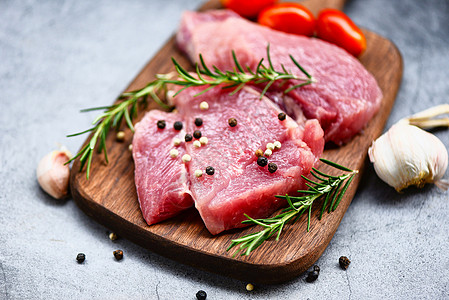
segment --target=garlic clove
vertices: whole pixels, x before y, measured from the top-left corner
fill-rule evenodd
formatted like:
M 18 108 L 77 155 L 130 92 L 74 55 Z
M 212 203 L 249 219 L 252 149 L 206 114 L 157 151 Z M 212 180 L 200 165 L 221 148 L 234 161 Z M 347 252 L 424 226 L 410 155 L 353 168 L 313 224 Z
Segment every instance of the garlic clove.
M 443 143 L 434 135 L 406 122 L 399 122 L 391 127 L 388 131 L 376 140 L 372 144 L 368 151 L 370 160 L 374 165 L 375 171 L 380 178 L 398 191 L 399 191 L 411 185 L 422 187 L 427 183 L 436 183 L 440 187 L 444 187 L 444 180 L 441 179 L 446 171 L 448 163 L 448 153 Z
M 65 165 L 66 162 L 71 159 L 72 155 L 69 151 L 65 149 L 60 149 L 62 150 L 53 151 L 44 156 L 40 161 L 38 165 L 36 173 L 39 184 L 44 191 L 54 198 L 58 199 L 62 199 L 68 195 L 69 179 L 70 173 L 70 169 L 69 164 Z
M 442 104 L 430 108 L 413 115 L 402 120 L 412 125 L 417 126 L 422 129 L 429 129 L 437 127 L 449 127 L 449 118 L 435 118 L 435 117 L 446 114 L 449 114 L 449 104 Z

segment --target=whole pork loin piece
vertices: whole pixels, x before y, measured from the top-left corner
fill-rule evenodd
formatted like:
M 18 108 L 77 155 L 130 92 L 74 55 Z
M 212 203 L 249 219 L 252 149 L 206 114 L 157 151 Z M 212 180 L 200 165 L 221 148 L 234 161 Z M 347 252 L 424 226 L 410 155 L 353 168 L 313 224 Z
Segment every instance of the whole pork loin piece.
M 300 175 L 307 175 L 322 153 L 324 145 L 323 132 L 316 120 L 307 121 L 301 126 L 288 117 L 283 121 L 278 120 L 279 108 L 265 97 L 259 99 L 261 94 L 250 88 L 246 88 L 231 96 L 228 91 L 217 87 L 199 96 L 193 96 L 204 88 L 190 88 L 182 92 L 173 99 L 179 113 L 184 118 L 186 131 L 191 134 L 196 130 L 200 130 L 203 137 L 208 138 L 208 143 L 198 148 L 191 142 L 186 143 L 186 151 L 193 158 L 187 165 L 191 192 L 196 207 L 209 231 L 215 235 L 225 230 L 246 226 L 240 222 L 246 219 L 244 213 L 254 218 L 262 218 L 270 215 L 281 206 L 286 204 L 285 200 L 274 198 L 275 195 L 290 193 L 305 187 Z M 270 173 L 267 166 L 262 167 L 257 164 L 256 149 L 265 151 L 267 143 L 281 142 L 281 148 L 274 151 L 268 159 L 268 163 L 275 163 L 278 168 L 276 172 Z M 237 126 L 231 127 L 228 122 L 231 117 L 237 119 Z M 208 166 L 214 167 L 214 175 L 208 175 L 205 171 Z M 203 126 L 196 126 L 194 122 L 195 118 L 202 118 Z M 200 104 L 205 100 L 209 106 L 207 110 L 200 109 Z M 195 170 L 202 170 L 202 177 L 195 177 Z
M 183 138 L 185 134 L 185 130 L 177 131 L 173 128 L 174 122 L 183 120 L 178 114 L 172 113 L 168 113 L 157 110 L 150 110 L 139 123 L 135 125 L 135 133 L 133 139 L 133 157 L 135 165 L 135 183 L 140 205 L 144 218 L 149 225 L 165 220 L 192 206 L 193 203 L 188 186 L 188 176 L 186 168 L 181 159 L 186 152 L 183 144 L 177 147 L 173 146 L 173 138 Z M 166 123 L 165 129 L 159 129 L 156 122 L 163 119 Z M 179 153 L 177 157 L 171 157 L 169 151 L 173 149 L 177 149 Z
M 201 12 L 185 12 L 177 36 L 178 46 L 194 61 L 198 61 L 198 56 L 201 52 L 207 65 L 215 65 L 223 70 L 231 70 L 235 67 L 230 50 L 234 50 L 239 61 L 243 65 L 255 69 L 261 57 L 267 63 L 266 46 L 270 44 L 272 62 L 276 70 L 282 70 L 281 64 L 294 74 L 303 77 L 304 76 L 289 58 L 290 53 L 318 82 L 292 91 L 285 95 L 281 93 L 286 89 L 299 81 L 292 81 L 282 86 L 274 86 L 270 89 L 271 93 L 267 94 L 270 98 L 278 92 L 275 101 L 282 108 L 300 122 L 304 117 L 308 119 L 318 119 L 325 133 L 325 141 L 331 141 L 339 145 L 348 141 L 365 126 L 378 110 L 382 97 L 381 91 L 374 78 L 357 59 L 339 47 L 318 39 L 284 33 L 267 28 L 246 20 L 228 10 Z

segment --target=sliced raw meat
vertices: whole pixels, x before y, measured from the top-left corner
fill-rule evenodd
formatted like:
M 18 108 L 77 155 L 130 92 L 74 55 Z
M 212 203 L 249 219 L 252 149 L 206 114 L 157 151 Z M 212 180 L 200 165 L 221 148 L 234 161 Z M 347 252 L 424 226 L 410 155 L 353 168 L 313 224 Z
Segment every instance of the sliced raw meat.
M 255 69 L 260 59 L 264 58 L 267 63 L 266 46 L 270 44 L 272 62 L 276 70 L 282 70 L 281 64 L 294 74 L 300 76 L 305 77 L 292 62 L 289 57 L 290 53 L 316 80 L 316 83 L 293 90 L 286 96 L 282 95 L 283 91 L 296 82 L 292 81 L 282 86 L 272 87 L 271 90 L 277 91 L 278 104 L 294 117 L 313 119 L 318 119 L 325 133 L 325 140 L 340 144 L 344 143 L 361 130 L 379 109 L 382 93 L 374 78 L 363 66 L 358 60 L 339 47 L 318 39 L 283 33 L 248 21 L 229 11 L 224 10 L 201 13 L 193 12 L 185 12 L 177 36 L 177 41 L 180 49 L 186 52 L 192 61 L 196 61 L 201 53 L 207 65 L 215 65 L 224 70 L 231 70 L 235 67 L 230 50 L 234 50 L 238 59 L 242 65 Z M 267 95 L 274 96 L 276 92 Z
M 171 217 L 192 206 L 193 202 L 188 187 L 188 176 L 186 168 L 181 158 L 185 153 L 185 149 L 182 145 L 175 147 L 173 141 L 174 138 L 183 138 L 185 134 L 184 130 L 178 131 L 173 128 L 174 122 L 181 120 L 180 115 L 173 113 L 168 113 L 157 110 L 152 110 L 146 114 L 144 118 L 135 126 L 135 132 L 133 140 L 133 157 L 135 165 L 135 182 L 140 205 L 144 218 L 149 225 L 156 223 Z M 156 123 L 160 120 L 164 120 L 166 124 L 165 129 L 159 129 Z M 170 157 L 170 151 L 175 148 L 179 153 L 177 157 Z
M 245 226 L 241 223 L 245 218 L 244 213 L 254 218 L 267 217 L 286 202 L 273 196 L 290 193 L 304 187 L 304 182 L 300 176 L 307 175 L 322 153 L 324 145 L 323 132 L 316 120 L 307 121 L 304 128 L 288 117 L 283 122 L 278 119 L 279 109 L 265 97 L 260 100 L 260 94 L 252 89 L 246 88 L 233 95 L 229 95 L 229 90 L 215 88 L 202 95 L 194 97 L 202 88 L 188 88 L 173 99 L 180 114 L 184 117 L 186 130 L 189 134 L 199 129 L 203 137 L 208 138 L 208 143 L 198 148 L 191 141 L 185 144 L 187 153 L 193 158 L 187 165 L 192 196 L 206 226 L 213 235 L 228 229 Z M 256 149 L 265 151 L 267 143 L 281 142 L 281 148 L 274 151 L 267 161 L 277 164 L 277 172 L 270 173 L 267 166 L 262 167 L 257 164 Z M 237 119 L 237 126 L 231 127 L 227 121 L 231 118 Z M 214 167 L 214 175 L 208 175 L 205 171 L 208 166 Z M 201 109 L 199 104 L 205 100 L 209 106 L 208 110 Z M 195 118 L 202 118 L 203 126 L 196 126 L 194 122 Z M 195 170 L 201 170 L 204 174 L 200 177 L 195 176 Z

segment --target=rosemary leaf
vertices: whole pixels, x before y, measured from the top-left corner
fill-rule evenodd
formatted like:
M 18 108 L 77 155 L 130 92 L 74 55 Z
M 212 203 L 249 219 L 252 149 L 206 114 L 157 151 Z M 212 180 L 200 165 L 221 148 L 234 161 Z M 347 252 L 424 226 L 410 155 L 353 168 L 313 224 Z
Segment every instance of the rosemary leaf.
M 292 55 L 289 55 L 289 56 L 295 65 L 310 79 L 312 79 L 312 76 L 298 63 Z
M 267 91 L 271 86 L 274 82 L 273 80 L 271 81 L 268 82 L 268 83 L 264 88 L 260 96 L 260 98 L 261 100 L 263 96 L 264 96 Z
M 315 168 L 312 168 L 313 171 L 322 176 L 328 178 L 335 178 L 337 177 L 327 174 L 326 174 L 322 172 Z
M 310 172 L 312 176 L 319 180 L 324 181 L 322 182 L 327 182 L 327 179 L 323 178 L 319 176 L 318 175 L 316 172 L 314 172 L 313 168 Z
M 271 69 L 275 70 L 274 69 L 271 59 L 270 50 L 270 44 L 268 44 L 267 47 L 267 57 L 269 64 L 270 69 Z
M 333 162 L 325 159 L 323 158 L 321 158 L 320 161 L 322 161 L 322 162 L 327 164 L 337 169 L 348 172 L 352 172 L 354 171 L 350 169 Z
M 343 188 L 341 190 L 338 197 L 336 202 L 333 208 L 332 207 L 332 211 L 336 211 L 335 210 L 338 206 L 342 198 L 346 191 L 353 179 L 355 175 L 354 173 L 347 181 Z
M 320 220 L 321 220 L 324 212 L 329 201 L 331 194 L 332 193 L 327 193 L 325 197 L 325 199 L 321 209 L 320 214 L 318 218 Z
M 130 115 L 128 109 L 125 109 L 125 114 L 124 112 L 126 122 L 128 126 L 131 130 L 133 133 L 134 131 L 134 127 L 132 123 Z
M 317 186 L 326 186 L 326 184 L 316 182 L 312 180 L 307 177 L 302 175 L 301 177 L 305 180 L 309 182 L 310 183 L 315 184 Z
M 106 163 L 109 163 L 106 147 L 106 132 L 104 132 L 102 133 L 103 149 L 104 155 Z
M 84 134 L 85 133 L 93 131 L 95 128 L 95 127 L 88 129 L 84 131 L 68 135 L 66 136 L 68 137 L 72 137 Z
M 203 74 L 211 76 L 212 75 L 213 77 L 213 73 L 210 70 L 205 63 L 203 58 L 201 53 L 200 55 L 199 53 L 199 58 L 201 65 L 203 69 L 203 71 L 202 69 Z
M 243 68 L 240 64 L 239 61 L 238 61 L 234 50 L 232 50 L 232 55 L 235 65 L 237 68 L 241 73 L 245 73 L 244 69 Z
M 342 183 L 342 181 L 339 181 L 336 187 L 335 187 L 331 190 L 333 193 L 332 199 L 329 207 L 328 212 L 331 213 L 333 208 L 334 204 L 336 201 L 338 194 L 338 192 Z
M 109 109 L 111 107 L 109 106 L 99 106 L 101 107 L 96 107 L 84 109 L 80 110 L 80 112 L 88 112 L 92 111 L 101 110 Z
M 203 90 L 196 94 L 195 95 L 195 96 L 199 96 L 207 92 L 215 87 L 216 86 L 211 86 Z

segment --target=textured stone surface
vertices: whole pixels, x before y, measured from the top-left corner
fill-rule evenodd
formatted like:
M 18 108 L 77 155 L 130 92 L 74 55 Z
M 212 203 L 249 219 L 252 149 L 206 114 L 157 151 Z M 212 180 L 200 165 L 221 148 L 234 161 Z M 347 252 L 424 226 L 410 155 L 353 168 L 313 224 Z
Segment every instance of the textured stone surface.
M 201 1 L 122 1 L 4 1 L 0 2 L 0 130 L 0 299 L 107 299 L 195 299 L 195 294 L 200 288 L 208 292 L 208 299 L 384 299 L 439 299 L 449 297 L 449 242 L 448 193 L 443 193 L 434 187 L 427 187 L 420 191 L 413 189 L 399 195 L 377 178 L 371 166 L 367 167 L 362 183 L 334 238 L 318 262 L 322 272 L 315 283 L 306 283 L 303 276 L 285 284 L 270 286 L 257 286 L 251 294 L 245 290 L 246 283 L 201 271 L 171 261 L 122 239 L 113 242 L 108 239 L 107 229 L 85 216 L 71 200 L 59 201 L 53 200 L 41 191 L 36 183 L 35 170 L 38 160 L 60 142 L 75 153 L 85 137 L 66 139 L 65 135 L 88 127 L 95 114 L 80 114 L 78 109 L 111 103 L 148 60 L 175 30 L 182 10 L 196 8 Z M 404 78 L 388 127 L 402 117 L 437 104 L 448 102 L 449 86 L 449 3 L 445 0 L 421 1 L 353 0 L 347 2 L 346 11 L 357 23 L 390 39 L 398 46 L 404 57 Z M 338 268 L 338 258 L 342 255 L 348 256 L 353 261 L 346 272 Z M 435 132 L 445 145 L 449 147 L 449 130 Z M 124 260 L 117 262 L 111 253 L 118 248 L 124 250 Z M 81 266 L 74 261 L 78 252 L 86 253 L 86 261 Z

